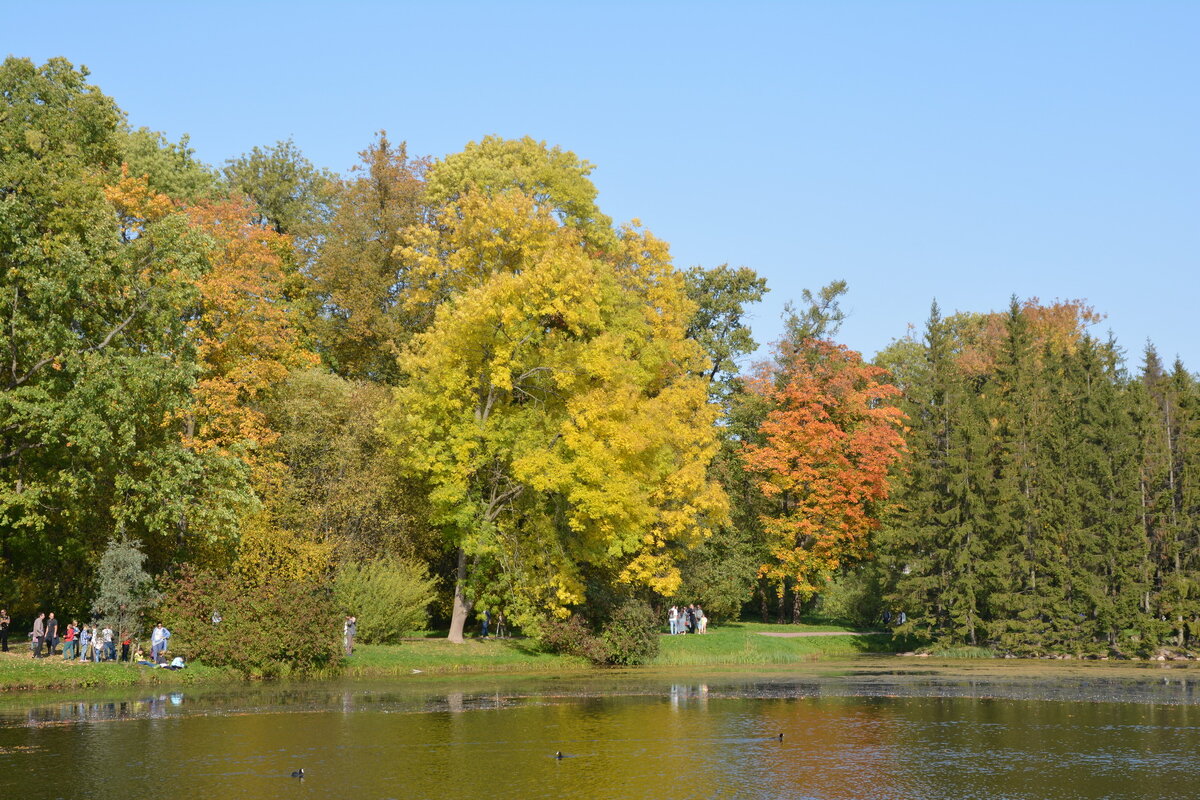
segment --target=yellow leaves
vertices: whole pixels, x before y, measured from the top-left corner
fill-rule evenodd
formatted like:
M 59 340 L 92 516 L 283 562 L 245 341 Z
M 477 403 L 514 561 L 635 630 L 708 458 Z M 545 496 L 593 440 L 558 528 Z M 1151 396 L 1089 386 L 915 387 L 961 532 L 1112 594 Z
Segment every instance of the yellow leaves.
M 716 451 L 715 407 L 709 404 L 706 383 L 692 374 L 704 357 L 698 346 L 682 337 L 691 307 L 665 244 L 646 233 L 626 231 L 617 254 L 589 257 L 576 231 L 561 226 L 524 196 L 508 192 L 491 199 L 468 192 L 432 226 L 411 232 L 402 255 L 431 297 L 446 296 L 429 331 L 416 337 L 399 362 L 408 379 L 383 426 L 401 464 L 432 484 L 431 500 L 443 523 L 459 526 L 459 538 L 474 556 L 501 559 L 509 578 L 529 603 L 551 611 L 584 598 L 577 574 L 583 565 L 609 572 L 614 579 L 672 593 L 681 582 L 671 554 L 698 541 L 727 511 L 721 487 L 707 478 L 707 466 Z
M 331 568 L 333 552 L 331 544 L 299 538 L 294 531 L 286 531 L 276 527 L 265 513 L 259 512 L 243 520 L 235 568 L 249 585 L 258 585 L 268 576 L 279 577 L 291 581 L 321 579 L 327 576 Z

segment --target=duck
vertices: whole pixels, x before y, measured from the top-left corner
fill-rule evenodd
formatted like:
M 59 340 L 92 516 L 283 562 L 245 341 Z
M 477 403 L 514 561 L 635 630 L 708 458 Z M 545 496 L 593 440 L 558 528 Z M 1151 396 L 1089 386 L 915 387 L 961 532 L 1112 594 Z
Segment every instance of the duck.
M 784 733 L 780 732 L 777 737 L 778 741 L 782 742 L 784 738 Z
M 555 760 L 560 760 L 564 758 L 564 756 L 561 751 L 556 751 L 554 755 Z
M 305 772 L 303 768 L 301 768 L 292 772 L 291 773 L 291 777 L 296 778 L 301 778 L 301 779 L 305 777 Z

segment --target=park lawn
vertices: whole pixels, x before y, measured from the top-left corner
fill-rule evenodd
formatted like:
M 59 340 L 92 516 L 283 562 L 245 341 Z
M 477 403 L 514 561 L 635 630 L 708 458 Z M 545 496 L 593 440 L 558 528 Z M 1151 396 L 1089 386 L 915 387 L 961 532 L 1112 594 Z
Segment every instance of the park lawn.
M 512 672 L 548 672 L 584 670 L 588 667 L 586 660 L 540 651 L 533 639 L 469 639 L 461 644 L 454 644 L 443 638 L 408 639 L 396 645 L 356 645 L 354 655 L 346 660 L 342 674 L 355 677 L 410 675 L 417 669 L 422 673 Z
M 660 636 L 660 655 L 649 666 L 693 666 L 786 664 L 846 657 L 866 653 L 896 652 L 898 648 L 889 634 L 861 636 L 826 636 L 807 638 L 784 638 L 761 636 L 760 632 L 854 632 L 850 627 L 834 624 L 764 624 L 747 622 L 711 627 L 705 635 Z M 452 644 L 444 638 L 413 638 L 396 645 L 358 645 L 354 656 L 347 660 L 343 674 L 360 677 L 412 675 L 416 669 L 423 673 L 531 672 L 560 672 L 585 670 L 590 667 L 585 660 L 541 651 L 532 639 L 469 639 L 461 645 Z
M 889 634 L 825 636 L 806 638 L 786 638 L 762 636 L 761 632 L 778 632 L 787 633 L 836 631 L 850 633 L 852 629 L 836 625 L 779 625 L 739 622 L 709 628 L 707 634 L 662 636 L 659 656 L 651 663 L 655 666 L 699 666 L 755 664 L 785 664 L 851 656 L 866 653 L 883 653 L 896 652 L 898 648 Z

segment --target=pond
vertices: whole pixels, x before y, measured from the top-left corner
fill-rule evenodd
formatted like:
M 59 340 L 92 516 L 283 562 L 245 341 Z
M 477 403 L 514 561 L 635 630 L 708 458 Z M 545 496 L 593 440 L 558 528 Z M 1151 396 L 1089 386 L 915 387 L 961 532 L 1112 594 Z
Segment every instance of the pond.
M 1200 672 L 1193 670 L 1040 673 L 1020 670 L 902 669 L 892 660 L 753 674 L 600 673 L 561 679 L 484 677 L 235 687 L 82 696 L 16 695 L 0 702 L 0 797 L 114 798 L 131 796 L 245 798 L 813 798 L 828 799 L 1179 798 L 1200 784 Z M 304 779 L 289 777 L 303 767 Z

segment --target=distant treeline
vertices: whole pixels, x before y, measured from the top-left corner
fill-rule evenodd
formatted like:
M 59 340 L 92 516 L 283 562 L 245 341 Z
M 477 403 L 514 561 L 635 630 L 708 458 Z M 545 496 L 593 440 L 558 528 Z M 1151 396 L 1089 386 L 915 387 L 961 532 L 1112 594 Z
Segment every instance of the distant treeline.
M 1098 317 L 1081 303 L 1060 303 L 1048 307 L 1014 302 L 1006 315 L 942 317 L 935 305 L 922 339 L 901 341 L 880 355 L 905 393 L 902 405 L 910 424 L 906 464 L 897 475 L 888 521 L 877 542 L 881 583 L 890 609 L 907 613 L 904 629 L 946 644 L 986 645 L 1013 653 L 1149 654 L 1163 645 L 1195 647 L 1200 609 L 1200 399 L 1196 379 L 1177 361 L 1167 369 L 1152 346 L 1146 346 L 1140 369 L 1128 372 L 1115 341 L 1095 339 L 1085 331 Z

